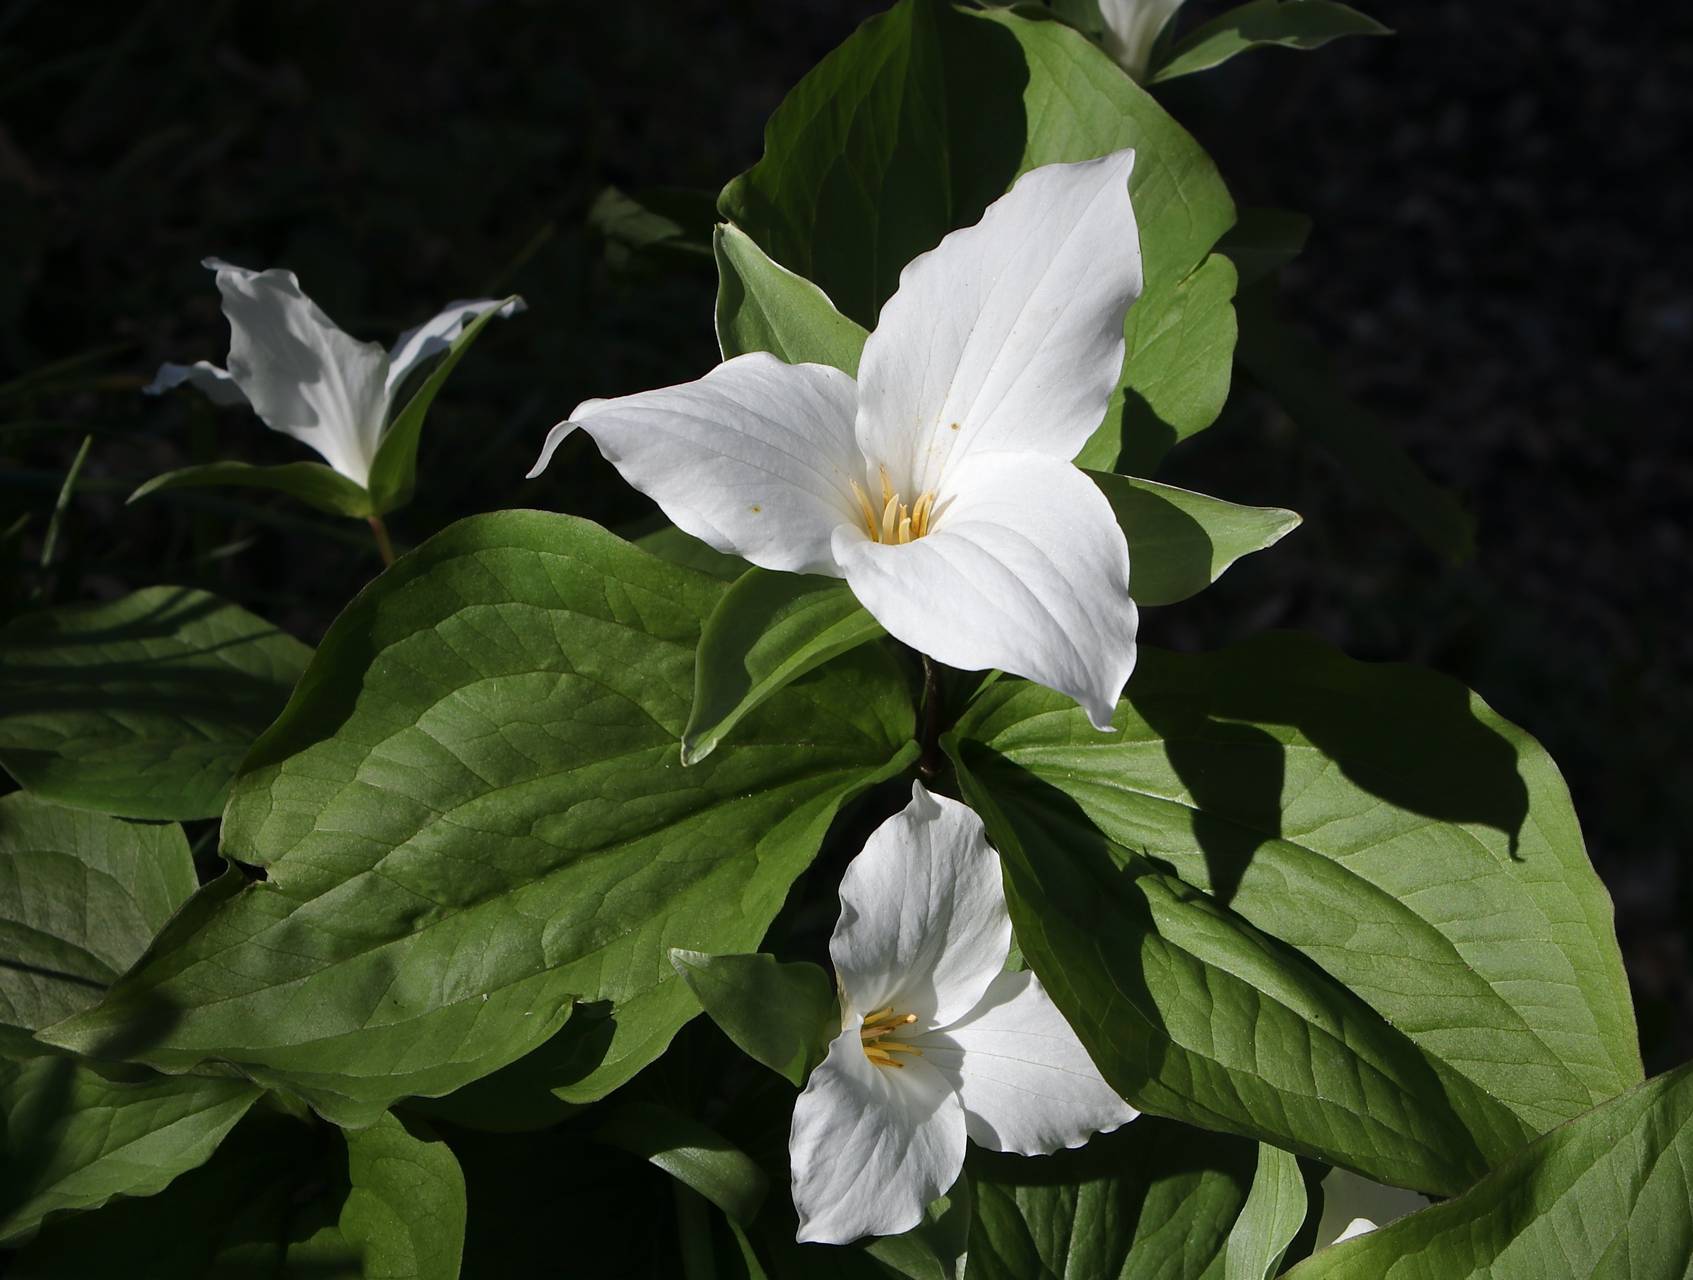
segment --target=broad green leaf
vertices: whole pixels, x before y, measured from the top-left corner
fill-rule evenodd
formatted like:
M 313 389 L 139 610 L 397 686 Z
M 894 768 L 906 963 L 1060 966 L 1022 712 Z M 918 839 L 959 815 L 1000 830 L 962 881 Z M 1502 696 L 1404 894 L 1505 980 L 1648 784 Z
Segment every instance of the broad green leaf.
M 187 1172 L 149 1200 L 120 1200 L 91 1215 L 47 1228 L 14 1259 L 10 1276 L 18 1280 L 121 1276 L 129 1280 L 225 1280 L 229 1277 L 298 1276 L 393 1280 L 447 1280 L 458 1275 L 465 1225 L 465 1183 L 452 1152 L 442 1142 L 415 1135 L 389 1115 L 362 1132 L 347 1134 L 286 1119 L 259 1108 L 229 1136 L 203 1167 Z
M 1453 680 L 1408 666 L 1359 663 L 1310 638 L 1275 633 L 1212 655 L 1177 655 L 1144 648 L 1111 734 L 1098 734 L 1055 693 L 1004 679 L 988 689 L 964 717 L 957 734 L 986 745 L 969 749 L 972 769 L 1030 841 L 1075 839 L 1092 850 L 1102 835 L 1164 868 L 1246 922 L 1301 952 L 1313 975 L 1327 973 L 1421 1046 L 1542 1131 L 1639 1082 L 1641 1069 L 1628 989 L 1613 931 L 1611 901 L 1588 861 L 1564 782 L 1540 746 Z
M 769 1189 L 769 1179 L 749 1156 L 709 1127 L 668 1107 L 653 1103 L 629 1103 L 613 1108 L 594 1132 L 597 1139 L 645 1159 L 706 1198 L 736 1222 L 748 1225 L 756 1215 Z
M 923 1219 L 916 1227 L 898 1235 L 872 1238 L 863 1243 L 864 1251 L 893 1272 L 912 1280 L 957 1280 L 963 1269 L 974 1219 L 974 1199 L 969 1175 L 961 1175 L 949 1192 L 926 1206 Z
M 0 1146 L 0 1244 L 13 1244 L 32 1235 L 44 1221 L 56 1215 L 95 1208 L 118 1196 L 148 1196 L 167 1186 L 178 1175 L 203 1163 L 260 1094 L 245 1080 L 206 1077 L 157 1077 L 137 1083 L 119 1083 L 63 1057 L 43 1057 L 15 1063 L 0 1062 Z
M 1125 325 L 1125 363 L 1121 380 L 1109 402 L 1103 422 L 1078 455 L 1077 465 L 1150 474 L 1171 446 L 1212 425 L 1222 411 L 1230 389 L 1237 332 L 1233 303 L 1237 273 L 1230 259 L 1214 253 L 1187 278 L 1163 288 L 1150 289 L 1130 308 Z
M 841 315 L 819 287 L 772 261 L 752 239 L 734 225 L 717 225 L 713 241 L 719 279 L 716 307 L 717 335 L 724 360 L 753 351 L 769 351 L 788 363 L 823 363 L 856 376 L 859 358 L 867 333 L 861 325 Z
M 749 569 L 723 594 L 704 625 L 696 658 L 694 699 L 682 739 L 682 761 L 694 765 L 711 753 L 746 715 L 784 687 L 828 661 L 885 634 L 841 579 L 755 569 Z
M 1485 1277 L 1631 1278 L 1645 1280 L 1686 1276 L 1693 1247 L 1693 1063 L 1638 1086 L 1545 1135 L 1461 1196 L 1319 1252 L 1289 1273 L 1289 1280 L 1402 1280 L 1431 1276 L 1446 1280 L 1481 1280 Z
M 1391 30 L 1368 16 L 1336 0 L 1251 0 L 1194 29 L 1171 50 L 1169 56 L 1157 67 L 1149 80 L 1154 84 L 1215 67 L 1246 50 L 1265 45 L 1309 51 L 1345 36 L 1379 36 L 1392 34 Z
M 1011 917 L 1023 953 L 1112 1086 L 1145 1111 L 1264 1141 L 1357 1169 L 1378 1180 L 1448 1194 L 1465 1187 L 1528 1138 L 1522 1122 L 1451 1068 L 1431 1058 L 1356 997 L 1296 954 L 1139 853 L 1102 837 L 1064 792 L 965 744 L 955 757 L 965 798 L 981 815 L 1004 864 Z
M 1294 260 L 1304 249 L 1312 228 L 1311 218 L 1295 211 L 1268 207 L 1247 207 L 1240 210 L 1238 220 L 1217 244 L 1217 251 L 1226 256 L 1235 264 L 1240 289 L 1258 282 Z
M 1128 544 L 1131 566 L 1131 595 L 1141 605 L 1158 606 L 1189 598 L 1211 584 L 1240 557 L 1272 546 L 1301 523 L 1298 514 L 1282 509 L 1248 507 L 1142 479 L 1099 472 L 1089 474 L 1110 502 Z
M 188 846 L 179 825 L 128 822 L 54 804 L 21 792 L 0 798 L 0 1023 L 28 1031 L 54 1023 L 97 1001 L 104 990 L 139 958 L 173 912 L 194 892 L 197 882 Z
M 182 819 L 213 817 L 221 811 L 235 767 L 252 743 L 281 710 L 311 655 L 310 648 L 235 605 L 198 590 L 164 586 L 145 588 L 110 604 L 70 606 L 22 617 L 0 629 L 0 763 L 20 784 L 43 799 L 129 818 Z
M 1282 407 L 1294 423 L 1337 459 L 1350 475 L 1437 553 L 1456 563 L 1467 559 L 1474 553 L 1474 520 L 1449 491 L 1436 486 L 1389 434 L 1383 424 L 1349 398 L 1341 388 L 1323 351 L 1309 336 L 1280 322 L 1273 312 L 1267 285 L 1263 283 L 1241 296 L 1239 358 L 1243 367 Z
M 910 759 L 911 698 L 890 657 L 868 649 L 790 686 L 742 724 L 737 744 L 686 770 L 678 757 L 700 627 L 724 589 L 710 578 L 666 564 L 582 520 L 533 512 L 507 512 L 464 520 L 423 545 L 370 585 L 332 627 L 287 709 L 248 757 L 224 818 L 224 851 L 267 868 L 267 878 L 208 905 L 196 927 L 170 932 L 102 1004 L 53 1029 L 52 1042 L 81 1049 L 162 1005 L 175 1020 L 139 1059 L 175 1071 L 215 1058 L 305 1095 L 325 1115 L 358 1125 L 404 1095 L 439 1096 L 516 1060 L 552 1037 L 575 998 L 592 1003 L 565 1039 L 557 1088 L 570 1101 L 598 1098 L 657 1057 L 698 1005 L 668 963 L 671 945 L 728 953 L 755 947 L 842 803 Z
M 635 526 L 613 531 L 643 550 L 671 564 L 701 573 L 725 583 L 733 583 L 752 567 L 747 561 L 727 553 L 721 552 L 671 524 L 660 516 L 652 528 L 644 521 Z
M 1083 465 L 1150 467 L 1170 444 L 1211 424 L 1229 385 L 1234 337 L 1232 268 L 1206 255 L 1235 217 L 1232 202 L 1210 158 L 1152 98 L 1079 32 L 1035 12 L 957 8 L 931 0 L 908 0 L 865 24 L 798 84 L 767 124 L 763 159 L 724 188 L 720 210 L 777 262 L 815 283 L 845 316 L 869 328 L 894 290 L 902 267 L 954 229 L 970 224 L 1024 172 L 1044 164 L 1084 160 L 1133 146 L 1138 154 L 1130 183 L 1145 271 L 1145 290 L 1127 316 L 1125 376 Z
M 280 492 L 331 514 L 362 519 L 376 513 L 372 495 L 364 488 L 323 463 L 303 461 L 263 467 L 235 461 L 220 461 L 175 470 L 150 479 L 138 487 L 127 500 L 130 504 L 160 491 L 199 487 L 236 487 L 257 488 Z
M 669 956 L 711 1020 L 746 1054 L 800 1087 L 825 1054 L 830 1040 L 838 1027 L 839 1008 L 834 986 L 827 973 L 809 962 L 783 963 L 766 954 L 711 955 L 673 947 Z
M 1267 1280 L 1276 1274 L 1284 1254 L 1306 1220 L 1307 1194 L 1297 1158 L 1275 1146 L 1259 1143 L 1256 1170 L 1248 1196 L 1225 1242 L 1223 1280 Z
M 373 514 L 381 515 L 409 503 L 415 490 L 418 446 L 424 420 L 436 396 L 466 351 L 504 307 L 518 301 L 514 295 L 485 311 L 463 329 L 431 369 L 420 387 L 388 425 L 383 433 L 370 469 L 369 488 Z
M 971 1148 L 967 1165 L 974 1185 L 975 1213 L 967 1266 L 969 1280 L 1195 1280 L 1222 1276 L 1221 1258 L 1253 1181 L 1254 1144 L 1144 1115 L 1113 1134 L 1094 1137 L 1084 1148 L 1041 1157 L 1018 1157 Z

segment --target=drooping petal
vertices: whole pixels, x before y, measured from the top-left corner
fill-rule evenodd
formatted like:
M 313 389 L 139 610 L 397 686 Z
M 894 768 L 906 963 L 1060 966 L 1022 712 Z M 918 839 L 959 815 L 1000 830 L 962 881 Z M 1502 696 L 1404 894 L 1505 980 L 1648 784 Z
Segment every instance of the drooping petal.
M 1137 611 L 1128 594 L 1129 564 L 1125 540 L 1107 501 L 1084 473 L 1067 463 L 1031 455 L 983 454 L 964 460 L 946 480 L 929 534 L 904 545 L 871 542 L 865 533 L 851 528 L 837 535 L 835 553 L 856 596 L 890 635 L 945 664 L 962 669 L 1001 668 L 1076 698 L 1097 728 L 1108 729 L 1115 704 L 1134 666 Z
M 989 451 L 1028 452 L 1066 461 L 1073 458 L 1101 421 L 1124 362 L 1124 313 L 1141 291 L 1142 273 L 1137 228 L 1127 188 L 1134 153 L 1126 149 L 1094 161 L 1044 166 L 1026 174 L 971 227 L 954 232 L 906 267 L 862 353 L 857 437 L 869 463 L 887 465 L 897 488 L 912 496 L 938 487 L 945 470 L 968 454 Z
M 654 500 L 677 527 L 715 547 L 768 569 L 841 576 L 831 551 L 831 533 L 843 523 L 863 523 L 850 484 L 863 473 L 851 432 L 857 390 L 850 375 L 820 364 L 791 365 L 758 351 L 728 360 L 697 381 L 618 398 L 583 403 L 568 421 L 553 427 L 531 477 L 545 469 L 559 443 L 574 429 L 586 430 L 626 481 Z
M 388 371 L 385 381 L 385 392 L 390 400 L 411 372 L 420 364 L 447 351 L 466 326 L 487 311 L 498 307 L 501 318 L 508 318 L 525 309 L 526 304 L 520 297 L 509 301 L 497 299 L 459 300 L 450 303 L 425 324 L 404 332 L 390 350 Z
M 943 1075 L 962 1098 L 970 1140 L 991 1149 L 1033 1156 L 1083 1144 L 1094 1133 L 1111 1131 L 1140 1114 L 1103 1080 L 1076 1036 L 1032 972 L 1000 973 L 977 1006 L 952 1026 L 913 1037 L 910 1042 L 923 1050 L 923 1060 Z
M 974 1007 L 1003 966 L 1010 947 L 1011 931 L 997 854 L 988 846 L 981 819 L 966 806 L 914 783 L 911 804 L 878 827 L 846 870 L 840 886 L 842 912 L 831 939 L 830 952 L 848 1007 L 860 1017 L 889 1006 L 897 1014 L 916 1014 L 918 1028 L 947 1025 Z
M 197 389 L 215 404 L 221 406 L 249 405 L 246 396 L 227 371 L 203 360 L 190 365 L 184 365 L 166 362 L 160 366 L 153 382 L 143 389 L 144 394 L 159 395 L 186 383 Z
M 1098 0 L 1103 27 L 1102 44 L 1106 52 L 1137 82 L 1144 82 L 1149 68 L 1150 58 L 1159 36 L 1181 4 L 1183 0 Z
M 1415 1192 L 1378 1183 L 1346 1170 L 1334 1168 L 1321 1180 L 1322 1209 L 1317 1228 L 1314 1250 L 1369 1232 L 1428 1206 L 1428 1198 Z
M 256 272 L 208 258 L 204 265 L 214 270 L 232 332 L 228 371 L 266 425 L 297 438 L 319 452 L 334 469 L 363 486 L 385 422 L 387 355 L 379 345 L 356 341 L 340 329 L 303 293 L 293 272 L 277 269 Z
M 949 1189 L 963 1168 L 966 1136 L 965 1117 L 957 1096 L 939 1073 L 915 1056 L 901 1068 L 877 1067 L 863 1054 L 856 1018 L 831 1045 L 825 1060 L 814 1069 L 796 1104 L 790 1134 L 791 1187 L 799 1219 L 798 1240 L 843 1244 L 867 1235 L 894 1235 L 918 1225 L 926 1205 Z

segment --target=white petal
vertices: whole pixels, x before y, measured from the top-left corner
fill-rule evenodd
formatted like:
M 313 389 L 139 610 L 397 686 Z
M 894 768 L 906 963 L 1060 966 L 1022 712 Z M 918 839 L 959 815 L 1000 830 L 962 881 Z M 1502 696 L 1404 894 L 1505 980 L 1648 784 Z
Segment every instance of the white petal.
M 860 521 L 850 485 L 864 470 L 851 435 L 857 388 L 849 375 L 824 365 L 788 365 L 765 352 L 745 354 L 720 365 L 698 381 L 613 399 L 584 402 L 568 421 L 553 428 L 531 476 L 540 474 L 563 438 L 576 428 L 588 432 L 625 480 L 655 501 L 674 524 L 718 550 L 735 554 L 767 569 L 841 576 L 831 552 L 831 534 L 840 524 Z
M 949 1024 L 974 1007 L 1004 965 L 1012 938 L 998 857 L 988 845 L 980 818 L 966 806 L 914 784 L 911 804 L 882 824 L 847 868 L 840 886 L 842 912 L 829 946 L 849 1011 L 860 1017 L 884 1007 L 917 1015 L 919 1029 Z
M 1079 1040 L 1031 972 L 999 974 L 977 1007 L 951 1026 L 911 1038 L 931 1064 L 958 1090 L 965 1110 L 970 1140 L 991 1149 L 1033 1155 L 1081 1145 L 1096 1132 L 1109 1132 L 1139 1114 L 1103 1080 Z
M 1127 150 L 1085 163 L 1043 166 L 1027 174 L 972 227 L 954 232 L 906 267 L 862 353 L 857 436 L 871 467 L 885 463 L 899 491 L 912 496 L 939 487 L 945 468 L 973 451 L 1025 451 L 1068 461 L 1099 425 L 1123 365 L 1125 311 L 1142 290 L 1138 234 L 1127 188 L 1134 152 Z
M 1001 668 L 1076 698 L 1097 728 L 1107 729 L 1118 697 L 1134 666 L 1137 611 L 1128 594 L 1129 566 L 1126 542 L 1107 501 L 1085 474 L 1070 464 L 1032 455 L 982 454 L 966 459 L 947 480 L 930 533 L 906 545 L 872 543 L 860 529 L 837 534 L 835 553 L 856 596 L 893 637 L 947 665 L 963 669 Z
M 465 327 L 485 312 L 498 307 L 500 318 L 508 318 L 526 308 L 523 299 L 518 298 L 502 303 L 502 299 L 461 300 L 450 303 L 429 321 L 402 334 L 389 353 L 389 366 L 385 384 L 386 394 L 391 398 L 407 377 L 419 364 L 446 352 Z
M 1098 0 L 1103 26 L 1103 48 L 1137 83 L 1145 79 L 1153 49 L 1159 36 L 1181 4 L 1183 0 Z
M 159 395 L 185 383 L 194 387 L 215 404 L 221 406 L 248 405 L 247 398 L 227 371 L 202 360 L 190 366 L 166 362 L 160 366 L 153 382 L 143 389 L 144 394 Z
M 919 1224 L 926 1204 L 948 1191 L 963 1167 L 966 1127 L 961 1105 L 940 1074 L 916 1058 L 901 1068 L 876 1067 L 865 1057 L 855 1020 L 832 1044 L 825 1060 L 812 1073 L 795 1106 L 790 1135 L 792 1195 L 799 1218 L 798 1240 L 843 1244 L 863 1236 L 898 1234 Z
M 276 268 L 258 273 L 209 258 L 204 264 L 214 270 L 232 332 L 228 365 L 230 374 L 266 425 L 300 439 L 321 454 L 335 470 L 364 486 L 385 422 L 387 401 L 384 383 L 389 358 L 378 344 L 358 342 L 336 326 L 301 290 L 294 273 Z
M 1366 1233 L 1426 1207 L 1431 1203 L 1428 1198 L 1415 1192 L 1378 1183 L 1342 1169 L 1334 1168 L 1322 1179 L 1322 1210 L 1316 1232 L 1314 1250 Z

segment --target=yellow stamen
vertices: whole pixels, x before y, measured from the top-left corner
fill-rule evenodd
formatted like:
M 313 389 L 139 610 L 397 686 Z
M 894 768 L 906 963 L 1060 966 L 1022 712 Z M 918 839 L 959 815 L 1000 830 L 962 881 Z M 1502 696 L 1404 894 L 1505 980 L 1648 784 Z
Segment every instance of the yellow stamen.
M 864 488 L 854 479 L 850 483 L 854 494 L 858 501 L 867 531 L 873 541 L 877 539 L 877 521 L 875 511 Z
M 905 1064 L 894 1058 L 894 1054 L 922 1055 L 922 1049 L 893 1038 L 897 1031 L 917 1021 L 915 1013 L 896 1014 L 890 1006 L 875 1011 L 865 1018 L 860 1030 L 861 1040 L 866 1057 L 876 1066 L 902 1068 Z
M 894 494 L 888 498 L 881 516 L 880 529 L 880 541 L 886 543 L 894 542 L 898 517 L 898 495 Z
M 894 487 L 886 467 L 880 466 L 879 473 L 881 495 L 879 507 L 862 484 L 855 480 L 849 481 L 865 529 L 872 541 L 883 544 L 904 545 L 924 536 L 931 530 L 935 515 L 936 496 L 933 490 L 920 494 L 914 503 L 909 505 L 901 501 L 901 494 Z
M 892 486 L 886 466 L 879 464 L 879 472 L 883 502 L 886 503 L 894 500 L 897 495 Z

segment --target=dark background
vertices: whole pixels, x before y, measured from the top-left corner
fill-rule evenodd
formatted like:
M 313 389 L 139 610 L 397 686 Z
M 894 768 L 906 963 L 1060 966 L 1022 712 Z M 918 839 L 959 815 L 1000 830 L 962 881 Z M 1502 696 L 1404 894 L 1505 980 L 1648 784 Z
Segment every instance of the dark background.
M 763 120 L 806 69 L 881 5 L 870 0 L 789 0 L 742 6 L 692 0 L 637 6 L 485 0 L 110 5 L 11 0 L 0 11 L 0 521 L 31 515 L 4 558 L 36 560 L 63 471 L 85 433 L 94 441 L 55 565 L 9 579 L 13 606 L 115 595 L 151 581 L 188 582 L 225 593 L 311 640 L 378 566 L 363 527 L 232 490 L 163 496 L 126 512 L 122 496 L 157 471 L 219 456 L 274 463 L 309 455 L 242 412 L 214 414 L 188 394 L 147 402 L 137 393 L 161 359 L 223 361 L 228 337 L 203 255 L 297 270 L 306 289 L 351 333 L 387 341 L 452 298 L 521 290 L 532 310 L 486 335 L 453 377 L 425 432 L 419 500 L 392 521 L 402 547 L 473 511 L 532 504 L 619 523 L 642 506 L 578 437 L 539 482 L 523 481 L 547 427 L 583 399 L 693 378 L 715 361 L 708 261 L 614 271 L 585 214 L 604 185 L 717 187 L 758 157 Z M 1237 500 L 1295 507 L 1306 526 L 1193 602 L 1146 615 L 1150 643 L 1209 648 L 1269 626 L 1313 630 L 1359 657 L 1418 661 L 1460 678 L 1544 742 L 1567 774 L 1595 862 L 1612 890 L 1650 1071 L 1693 1057 L 1693 882 L 1683 844 L 1693 825 L 1693 640 L 1687 601 L 1693 456 L 1681 441 L 1693 387 L 1693 283 L 1687 126 L 1693 15 L 1685 6 L 1588 0 L 1441 0 L 1364 4 L 1400 34 L 1301 54 L 1266 51 L 1169 87 L 1164 101 L 1212 150 L 1241 202 L 1296 207 L 1316 219 L 1310 248 L 1284 277 L 1286 308 L 1323 337 L 1347 387 L 1479 520 L 1477 557 L 1456 569 L 1428 553 L 1253 389 L 1242 384 L 1219 425 L 1177 450 L 1161 477 Z M 1221 6 L 1193 0 L 1185 25 Z

